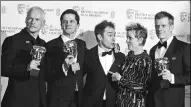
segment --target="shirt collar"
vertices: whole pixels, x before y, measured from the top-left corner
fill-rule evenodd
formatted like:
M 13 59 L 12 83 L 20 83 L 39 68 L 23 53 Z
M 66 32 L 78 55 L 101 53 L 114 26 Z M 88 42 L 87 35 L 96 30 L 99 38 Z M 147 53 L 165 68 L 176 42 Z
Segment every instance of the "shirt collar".
M 173 36 L 169 37 L 171 38 L 168 38 L 167 42 L 166 40 L 167 44 L 167 48 L 168 48 L 173 39 Z M 161 40 L 160 42 L 162 43 Z
M 98 54 L 101 55 L 102 55 L 102 52 L 107 52 L 105 50 L 98 45 Z M 111 51 L 111 50 L 110 49 L 110 51 Z
M 70 39 L 70 38 L 63 34 L 62 33 L 61 37 L 63 41 L 64 42 L 71 41 L 69 40 L 74 40 L 76 37 L 76 35 L 74 39 Z

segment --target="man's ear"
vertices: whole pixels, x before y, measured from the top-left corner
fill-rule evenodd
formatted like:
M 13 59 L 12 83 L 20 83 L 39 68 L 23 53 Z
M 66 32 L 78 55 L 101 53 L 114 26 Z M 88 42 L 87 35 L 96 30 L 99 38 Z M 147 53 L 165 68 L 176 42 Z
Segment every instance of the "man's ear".
M 170 31 L 173 31 L 174 27 L 174 25 L 170 25 Z
M 44 27 L 46 23 L 46 20 L 43 20 L 42 25 Z
M 77 24 L 77 29 L 79 29 L 80 24 L 81 23 Z
M 101 41 L 103 37 L 101 36 L 103 35 L 99 34 L 97 36 L 99 40 L 100 41 Z
M 27 24 L 27 20 L 28 18 L 26 16 L 25 21 L 26 25 Z

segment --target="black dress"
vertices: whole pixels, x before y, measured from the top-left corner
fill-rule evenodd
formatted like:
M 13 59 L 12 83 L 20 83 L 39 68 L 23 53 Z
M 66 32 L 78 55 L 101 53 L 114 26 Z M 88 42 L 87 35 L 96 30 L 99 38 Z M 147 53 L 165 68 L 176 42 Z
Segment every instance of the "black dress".
M 117 107 L 145 107 L 145 100 L 147 92 L 147 88 L 149 80 L 150 80 L 151 68 L 151 59 L 149 55 L 148 55 L 146 51 L 145 51 L 140 54 L 136 55 L 135 56 L 133 51 L 130 51 L 126 57 L 125 60 L 122 65 L 121 71 L 120 73 L 122 77 L 118 83 L 119 86 L 117 96 L 117 102 L 116 100 Z

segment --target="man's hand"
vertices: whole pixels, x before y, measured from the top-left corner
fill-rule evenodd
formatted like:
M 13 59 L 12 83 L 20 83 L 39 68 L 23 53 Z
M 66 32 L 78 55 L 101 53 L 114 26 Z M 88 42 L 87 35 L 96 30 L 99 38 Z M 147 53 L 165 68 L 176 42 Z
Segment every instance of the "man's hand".
M 118 43 L 115 43 L 115 45 L 114 49 L 115 53 L 118 53 L 120 51 L 120 47 Z
M 71 64 L 72 70 L 74 73 L 75 75 L 76 71 L 80 70 L 80 66 L 79 63 L 73 63 Z
M 28 70 L 30 72 L 30 76 L 38 77 L 40 69 L 37 67 L 40 65 L 40 61 L 34 60 L 32 60 L 29 64 L 27 68 L 27 72 Z
M 167 80 L 170 82 L 172 82 L 172 78 L 173 74 L 167 69 L 165 69 L 159 74 L 157 75 L 160 76 L 162 75 L 162 79 Z
M 29 71 L 33 70 L 31 69 L 36 70 L 41 70 L 37 67 L 40 65 L 40 61 L 34 60 L 32 60 L 29 64 L 27 68 L 28 72 Z
M 112 74 L 112 81 L 119 81 L 121 79 L 121 75 L 117 72 L 113 73 Z
M 74 56 L 70 55 L 68 55 L 65 59 L 65 61 L 68 66 L 74 63 L 75 63 L 75 59 Z

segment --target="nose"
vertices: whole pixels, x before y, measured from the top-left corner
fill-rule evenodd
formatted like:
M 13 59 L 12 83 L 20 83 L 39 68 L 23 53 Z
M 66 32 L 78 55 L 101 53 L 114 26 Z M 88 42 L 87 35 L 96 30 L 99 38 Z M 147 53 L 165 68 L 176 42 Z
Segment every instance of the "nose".
M 115 37 L 114 38 L 113 36 L 112 41 L 115 42 Z
M 126 43 L 129 43 L 129 39 L 127 37 Z
M 35 24 L 36 20 L 34 19 L 32 19 L 31 22 L 33 24 Z
M 162 26 L 159 26 L 158 29 L 160 31 L 162 31 Z

